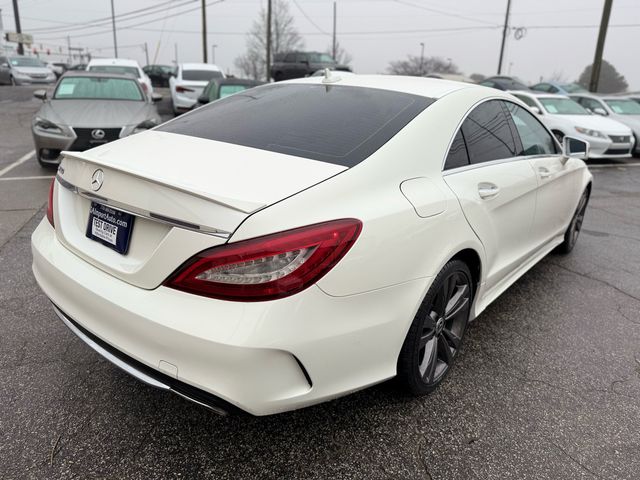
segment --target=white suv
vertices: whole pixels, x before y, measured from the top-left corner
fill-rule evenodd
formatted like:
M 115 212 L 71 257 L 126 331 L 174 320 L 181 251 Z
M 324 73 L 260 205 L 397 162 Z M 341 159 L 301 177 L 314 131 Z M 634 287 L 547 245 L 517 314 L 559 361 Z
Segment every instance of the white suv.
M 96 72 L 115 73 L 135 76 L 140 83 L 145 93 L 150 97 L 153 92 L 152 84 L 150 79 L 144 72 L 136 60 L 125 59 L 95 59 L 90 61 L 86 69 L 87 71 Z
M 204 89 L 211 79 L 216 78 L 225 78 L 224 74 L 218 66 L 212 64 L 196 63 L 186 63 L 178 65 L 176 75 L 171 77 L 169 81 L 170 90 L 174 114 L 177 115 L 193 108 Z

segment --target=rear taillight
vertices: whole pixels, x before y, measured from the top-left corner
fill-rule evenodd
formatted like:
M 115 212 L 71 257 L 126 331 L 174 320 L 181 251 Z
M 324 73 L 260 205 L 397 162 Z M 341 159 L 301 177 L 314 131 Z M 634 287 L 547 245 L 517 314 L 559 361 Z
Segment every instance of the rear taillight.
M 141 82 L 141 85 L 143 90 L 145 94 L 149 92 L 149 89 L 147 84 L 143 82 Z
M 259 301 L 277 299 L 295 294 L 315 283 L 327 273 L 349 250 L 356 240 L 362 228 L 362 223 L 356 219 L 342 219 L 308 226 L 213 248 L 198 254 L 181 267 L 166 281 L 165 285 L 182 291 L 214 298 L 239 301 Z
M 55 177 L 54 176 L 50 185 L 48 197 L 48 202 L 47 207 L 46 216 L 51 226 L 55 228 L 53 212 L 53 198 L 55 181 Z
M 176 92 L 180 93 L 189 92 L 194 92 L 195 90 L 193 89 L 181 86 L 176 86 Z

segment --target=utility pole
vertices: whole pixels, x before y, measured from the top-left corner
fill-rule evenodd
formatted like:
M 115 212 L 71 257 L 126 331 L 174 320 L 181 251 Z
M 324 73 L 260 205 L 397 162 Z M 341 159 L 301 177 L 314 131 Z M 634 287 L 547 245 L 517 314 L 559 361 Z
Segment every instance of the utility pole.
M 203 63 L 207 63 L 207 32 L 206 9 L 206 0 L 201 0 L 202 27 L 202 37 L 203 59 Z
M 144 42 L 144 48 L 146 61 L 146 65 L 149 65 L 149 60 L 148 47 L 147 42 Z
M 178 47 L 177 43 L 174 43 L 174 53 L 176 67 L 178 64 Z
M 215 50 L 218 45 L 216 44 L 212 44 L 212 64 L 215 64 Z
M 336 59 L 337 52 L 336 31 L 336 27 L 337 15 L 336 10 L 337 8 L 335 0 L 333 3 L 333 34 L 332 41 L 332 57 L 335 61 Z
M 0 53 L 3 53 L 4 51 L 4 33 L 2 15 L 2 10 L 0 7 Z
M 604 46 L 609 22 L 613 0 L 605 0 L 603 11 L 596 48 L 589 86 L 589 91 L 593 92 L 597 92 L 601 69 Z
M 424 50 L 425 46 L 424 42 L 420 42 L 421 47 L 420 66 L 420 76 L 423 76 L 424 74 L 424 67 L 423 69 L 424 63 Z
M 271 50 L 271 30 L 272 4 L 272 0 L 268 0 L 267 11 L 267 21 L 266 36 L 267 34 L 266 43 L 266 81 L 269 82 L 270 78 L 270 72 Z
M 20 34 L 22 33 L 20 23 L 20 19 L 18 6 L 18 2 L 17 0 L 13 0 L 13 8 L 16 28 L 16 32 Z M 18 43 L 18 47 L 17 52 L 20 55 L 24 55 L 24 50 L 23 45 L 22 43 Z
M 116 31 L 115 17 L 114 8 L 114 0 L 111 0 L 111 6 L 112 22 L 113 38 L 114 48 L 114 52 L 115 58 L 118 58 L 117 42 Z
M 502 41 L 501 46 L 499 59 L 498 70 L 497 72 L 500 76 L 502 70 L 502 66 L 507 34 L 508 34 L 509 24 L 510 10 L 511 0 L 507 0 L 507 6 L 503 31 Z
M 67 35 L 67 40 L 68 58 L 68 63 L 70 66 L 72 62 L 71 53 L 71 42 L 70 37 L 71 36 Z

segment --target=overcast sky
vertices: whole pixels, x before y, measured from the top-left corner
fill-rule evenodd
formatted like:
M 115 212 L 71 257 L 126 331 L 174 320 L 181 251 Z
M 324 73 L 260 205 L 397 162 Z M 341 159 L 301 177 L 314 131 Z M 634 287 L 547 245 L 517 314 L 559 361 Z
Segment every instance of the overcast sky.
M 487 75 L 496 74 L 506 0 L 338 0 L 338 41 L 353 57 L 352 66 L 357 73 L 384 73 L 390 61 L 406 58 L 408 54 L 419 56 L 422 41 L 425 45 L 425 56 L 435 55 L 451 59 L 465 74 L 480 73 Z M 525 28 L 523 38 L 515 40 L 513 34 L 508 39 L 503 72 L 518 76 L 527 82 L 535 82 L 554 74 L 561 74 L 568 80 L 574 80 L 593 57 L 604 0 L 512 0 L 511 26 Z M 137 59 L 142 65 L 146 63 L 142 43 L 148 42 L 150 62 L 170 64 L 174 57 L 174 44 L 178 45 L 179 61 L 202 61 L 199 0 L 175 0 L 181 7 L 166 10 L 164 6 L 148 16 L 117 21 L 119 56 Z M 79 30 L 80 24 L 110 16 L 110 0 L 19 0 L 23 31 L 34 35 L 36 46 L 42 44 L 55 50 L 66 43 L 66 35 L 70 34 L 72 46 L 88 47 L 98 56 L 113 56 L 113 42 L 109 24 Z M 234 72 L 234 59 L 245 50 L 245 36 L 266 0 L 225 0 L 208 7 L 208 45 L 216 44 L 215 63 L 226 71 Z M 604 56 L 625 76 L 632 90 L 640 90 L 640 64 L 637 47 L 640 43 L 640 0 L 614 0 Z M 302 35 L 307 49 L 325 51 L 331 42 L 333 0 L 287 0 L 297 28 Z M 117 15 L 152 6 L 167 5 L 167 0 L 114 0 Z M 0 0 L 5 31 L 15 29 L 11 0 Z M 177 15 L 189 9 L 196 10 Z

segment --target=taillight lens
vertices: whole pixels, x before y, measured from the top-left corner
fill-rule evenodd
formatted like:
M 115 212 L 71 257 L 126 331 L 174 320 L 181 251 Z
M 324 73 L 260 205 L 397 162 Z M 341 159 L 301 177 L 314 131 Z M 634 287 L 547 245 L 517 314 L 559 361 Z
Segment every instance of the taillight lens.
M 53 212 L 53 198 L 55 181 L 55 177 L 54 177 L 51 182 L 49 190 L 47 207 L 46 216 L 51 226 L 55 228 Z
M 362 224 L 358 219 L 342 219 L 308 226 L 213 248 L 198 254 L 181 267 L 166 281 L 165 285 L 182 291 L 214 298 L 238 301 L 264 301 L 290 296 L 317 282 L 347 253 L 361 232 Z
M 145 94 L 148 93 L 149 89 L 148 86 L 145 82 L 141 82 L 141 85 L 143 90 Z
M 189 88 L 181 86 L 176 86 L 176 91 L 180 93 L 187 92 L 194 92 L 194 89 Z

